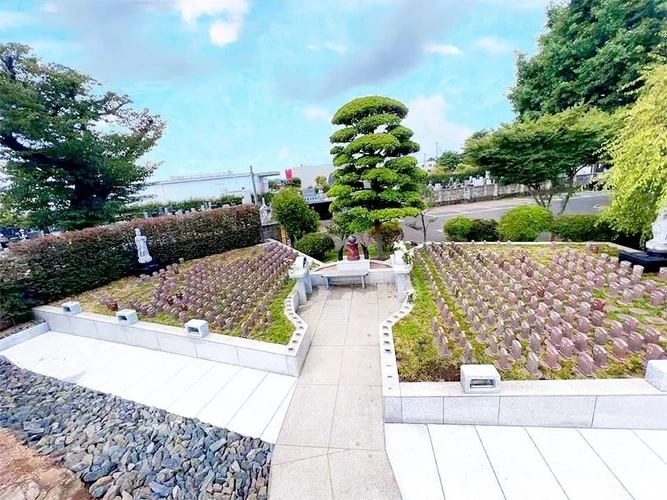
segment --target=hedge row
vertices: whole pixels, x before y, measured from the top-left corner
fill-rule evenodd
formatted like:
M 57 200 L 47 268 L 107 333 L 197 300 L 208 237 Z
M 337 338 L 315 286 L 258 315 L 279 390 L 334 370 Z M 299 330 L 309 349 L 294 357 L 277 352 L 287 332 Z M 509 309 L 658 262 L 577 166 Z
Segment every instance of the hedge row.
M 260 240 L 261 223 L 258 209 L 254 206 L 235 207 L 152 219 L 138 220 L 65 233 L 60 236 L 51 236 L 20 242 L 11 246 L 11 258 L 0 259 L 0 326 L 23 319 L 27 308 L 61 299 L 99 287 L 131 274 L 136 267 L 135 228 L 140 228 L 148 240 L 150 254 L 156 262 L 164 265 L 176 262 L 181 258 L 189 260 L 257 244 Z M 25 308 L 20 307 L 17 303 L 24 302 Z

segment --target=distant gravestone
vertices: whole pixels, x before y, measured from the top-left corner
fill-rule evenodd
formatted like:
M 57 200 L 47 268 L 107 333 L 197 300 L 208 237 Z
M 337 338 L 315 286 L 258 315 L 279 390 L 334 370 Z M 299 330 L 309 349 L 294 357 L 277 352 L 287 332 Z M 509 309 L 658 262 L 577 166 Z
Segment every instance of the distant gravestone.
M 599 345 L 594 345 L 592 352 L 592 356 L 595 364 L 601 368 L 605 368 L 607 365 L 607 352 L 603 347 Z
M 534 377 L 538 378 L 542 377 L 542 373 L 539 369 L 539 357 L 533 352 L 529 352 L 527 360 L 526 368 L 530 374 Z
M 578 332 L 574 337 L 573 343 L 577 350 L 581 351 L 585 351 L 587 349 L 588 345 L 588 336 L 581 332 Z
M 655 344 L 649 344 L 647 346 L 645 359 L 648 361 L 653 360 L 659 360 L 665 358 L 665 352 L 663 348 L 659 345 Z

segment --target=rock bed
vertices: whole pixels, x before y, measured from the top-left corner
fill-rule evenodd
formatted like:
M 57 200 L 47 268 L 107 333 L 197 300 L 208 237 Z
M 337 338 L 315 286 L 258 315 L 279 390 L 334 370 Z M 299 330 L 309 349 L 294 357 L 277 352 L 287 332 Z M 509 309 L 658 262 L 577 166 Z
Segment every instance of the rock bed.
M 21 369 L 0 356 L 0 427 L 7 428 L 25 444 L 39 453 L 53 458 L 72 471 L 85 483 L 93 497 L 107 500 L 152 499 L 158 498 L 231 500 L 236 499 L 266 500 L 268 493 L 268 477 L 273 445 L 192 419 L 173 415 L 163 410 L 143 405 Z

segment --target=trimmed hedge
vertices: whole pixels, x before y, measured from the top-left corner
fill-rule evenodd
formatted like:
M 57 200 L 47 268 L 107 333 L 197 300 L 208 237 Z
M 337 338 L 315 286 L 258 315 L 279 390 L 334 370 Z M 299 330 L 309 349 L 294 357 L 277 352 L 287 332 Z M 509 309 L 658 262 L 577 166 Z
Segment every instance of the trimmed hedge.
M 472 219 L 462 216 L 458 216 L 451 219 L 446 222 L 443 229 L 449 240 L 458 242 L 481 241 L 498 241 L 498 222 L 492 219 Z
M 295 249 L 318 260 L 323 260 L 328 252 L 334 249 L 335 245 L 333 239 L 327 234 L 316 232 L 306 235 L 295 243 L 294 247 Z
M 524 241 L 535 241 L 540 233 L 550 230 L 553 219 L 553 215 L 550 210 L 544 207 L 533 205 L 525 205 L 516 207 L 510 210 L 501 217 L 498 227 L 500 239 L 519 242 Z
M 615 235 L 608 223 L 597 215 L 575 214 L 577 215 L 562 215 L 556 218 L 551 225 L 551 230 L 552 234 L 563 240 L 576 242 L 591 241 L 612 241 Z
M 257 206 L 240 206 L 236 207 L 151 219 L 143 219 L 77 231 L 67 232 L 60 236 L 48 236 L 11 245 L 11 258 L 0 259 L 0 292 L 0 317 L 7 322 L 15 321 L 21 310 L 15 303 L 18 296 L 30 307 L 58 300 L 99 287 L 131 274 L 136 266 L 136 252 L 134 242 L 134 229 L 139 227 L 148 239 L 149 251 L 154 260 L 162 265 L 173 264 L 181 258 L 189 260 L 257 244 L 260 240 L 261 223 Z M 8 303 L 12 297 L 13 305 Z

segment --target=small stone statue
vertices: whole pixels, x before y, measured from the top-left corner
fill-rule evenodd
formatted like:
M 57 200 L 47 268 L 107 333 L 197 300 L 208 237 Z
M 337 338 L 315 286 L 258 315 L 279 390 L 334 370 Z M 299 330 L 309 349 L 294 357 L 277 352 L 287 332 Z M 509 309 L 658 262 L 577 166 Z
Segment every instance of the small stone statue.
M 261 222 L 264 226 L 264 224 L 269 224 L 272 222 L 272 218 L 271 209 L 266 203 L 264 198 L 262 198 L 262 205 L 260 208 L 260 216 Z
M 659 213 L 658 217 L 652 225 L 653 238 L 646 243 L 646 247 L 649 252 L 663 254 L 667 254 L 667 207 L 663 207 Z
M 360 259 L 357 240 L 355 236 L 352 235 L 347 238 L 346 246 L 347 250 L 347 261 L 356 261 Z
M 149 253 L 147 245 L 147 240 L 146 236 L 142 235 L 140 228 L 135 228 L 135 244 L 137 249 L 138 259 L 139 264 L 145 264 L 151 262 L 152 258 Z

